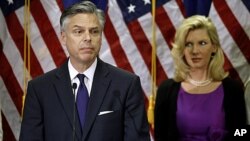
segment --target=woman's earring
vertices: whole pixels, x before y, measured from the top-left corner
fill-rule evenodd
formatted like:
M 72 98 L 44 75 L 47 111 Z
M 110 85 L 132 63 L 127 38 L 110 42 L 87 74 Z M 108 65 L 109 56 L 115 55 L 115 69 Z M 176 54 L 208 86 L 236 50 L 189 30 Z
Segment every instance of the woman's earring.
M 211 57 L 214 57 L 215 56 L 215 52 L 212 52 L 211 55 Z
M 215 52 L 212 52 L 211 54 L 211 58 L 209 59 L 213 59 L 215 55 Z

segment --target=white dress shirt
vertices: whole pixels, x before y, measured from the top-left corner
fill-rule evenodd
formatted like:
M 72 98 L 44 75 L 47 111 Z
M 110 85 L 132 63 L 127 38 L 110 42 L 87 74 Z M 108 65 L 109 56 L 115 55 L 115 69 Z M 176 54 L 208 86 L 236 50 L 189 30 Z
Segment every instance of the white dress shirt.
M 80 84 L 80 82 L 78 78 L 77 79 L 77 74 L 83 74 L 87 77 L 84 78 L 84 82 L 87 88 L 89 96 L 90 96 L 93 80 L 94 75 L 97 64 L 97 57 L 94 62 L 92 64 L 86 71 L 82 72 L 78 72 L 73 66 L 69 58 L 68 66 L 71 82 L 71 84 L 76 83 L 77 85 L 77 87 L 75 91 L 75 97 L 76 99 L 78 89 Z

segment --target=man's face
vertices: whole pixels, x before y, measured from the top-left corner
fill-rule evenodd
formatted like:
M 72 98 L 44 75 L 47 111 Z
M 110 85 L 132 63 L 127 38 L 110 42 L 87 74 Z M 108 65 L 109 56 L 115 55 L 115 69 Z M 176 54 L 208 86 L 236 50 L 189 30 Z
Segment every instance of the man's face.
M 94 14 L 80 13 L 82 14 L 77 14 L 67 19 L 64 29 L 61 34 L 62 42 L 67 48 L 68 52 L 69 52 L 70 58 L 73 64 L 80 64 L 78 63 L 85 64 L 89 64 L 93 63 L 100 50 L 102 37 L 102 30 L 97 16 Z

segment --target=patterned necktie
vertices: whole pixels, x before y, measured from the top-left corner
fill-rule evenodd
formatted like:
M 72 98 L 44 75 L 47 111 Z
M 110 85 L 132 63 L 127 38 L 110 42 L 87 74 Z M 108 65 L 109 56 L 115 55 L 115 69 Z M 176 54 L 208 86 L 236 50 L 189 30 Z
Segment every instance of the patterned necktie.
M 89 98 L 88 92 L 84 82 L 84 79 L 85 75 L 83 74 L 78 74 L 77 76 L 80 81 L 80 84 L 78 89 L 77 96 L 76 100 L 78 113 L 82 129 L 83 129 L 84 124 L 85 120 L 86 114 Z

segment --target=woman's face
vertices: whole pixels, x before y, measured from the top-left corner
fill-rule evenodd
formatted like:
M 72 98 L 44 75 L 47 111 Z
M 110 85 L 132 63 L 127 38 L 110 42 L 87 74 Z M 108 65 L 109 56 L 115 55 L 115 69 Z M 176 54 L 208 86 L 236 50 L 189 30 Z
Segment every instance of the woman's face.
M 188 65 L 193 70 L 199 69 L 206 70 L 208 69 L 208 66 L 210 62 L 212 52 L 216 52 L 216 50 L 214 46 L 211 42 L 210 38 L 207 33 L 206 29 L 194 29 L 196 30 L 191 30 L 187 35 L 185 43 L 184 53 L 184 57 Z

